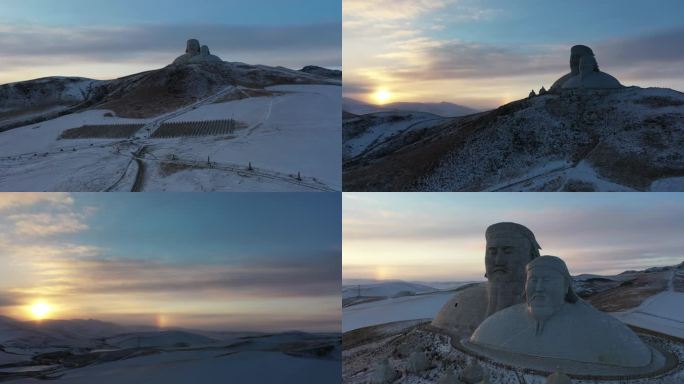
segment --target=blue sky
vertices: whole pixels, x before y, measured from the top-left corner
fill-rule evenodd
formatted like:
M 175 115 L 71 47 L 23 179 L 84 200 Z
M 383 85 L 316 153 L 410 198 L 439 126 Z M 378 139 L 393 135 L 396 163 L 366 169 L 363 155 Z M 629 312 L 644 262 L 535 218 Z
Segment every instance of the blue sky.
M 544 254 L 556 255 L 566 260 L 573 274 L 588 273 L 611 274 L 627 270 L 678 264 L 684 260 L 684 195 L 680 193 L 378 193 L 370 194 L 346 193 L 343 198 L 343 279 L 369 278 L 435 281 L 482 280 L 484 271 L 484 232 L 488 225 L 503 221 L 512 221 L 528 226 L 535 234 Z
M 141 194 L 88 194 L 6 193 L 0 195 L 0 265 L 4 276 L 0 284 L 0 314 L 26 319 L 31 304 L 41 299 L 54 307 L 53 318 L 93 318 L 121 323 L 231 330 L 279 330 L 334 331 L 339 328 L 339 301 L 341 266 L 341 215 L 339 194 L 272 193 L 224 194 L 151 193 Z
M 191 2 L 175 0 L 156 1 L 8 0 L 0 4 L 0 50 L 4 54 L 0 65 L 0 84 L 56 75 L 110 79 L 165 66 L 184 53 L 186 39 L 197 38 L 223 60 L 286 67 L 298 69 L 306 65 L 317 65 L 335 68 L 341 67 L 341 6 L 339 0 L 259 0 L 249 1 L 227 0 L 204 0 Z
M 4 21 L 15 22 L 25 22 L 49 25 L 119 25 L 149 23 L 161 24 L 190 23 L 260 25 L 289 25 L 341 22 L 341 5 L 339 1 L 323 0 L 291 0 L 287 1 L 269 0 L 197 0 L 190 2 L 183 0 L 164 0 L 163 2 L 147 0 L 65 0 L 61 1 L 45 0 L 3 0 L 1 17 Z
M 235 262 L 248 257 L 306 259 L 319 257 L 320 253 L 333 251 L 339 239 L 341 225 L 335 212 L 340 203 L 336 199 L 313 195 L 307 198 L 294 194 L 236 194 L 229 198 L 221 194 L 208 194 L 201 198 L 183 193 L 153 193 L 143 198 L 127 194 L 115 194 L 112 198 L 104 199 L 97 193 L 76 195 L 75 206 L 78 210 L 88 206 L 97 207 L 99 213 L 90 220 L 90 231 L 73 236 L 87 243 L 108 248 L 112 253 L 141 255 L 155 258 L 161 255 L 170 260 L 185 262 L 198 260 Z
M 601 1 L 589 0 L 563 1 L 533 0 L 506 1 L 496 0 L 461 0 L 446 7 L 440 12 L 447 15 L 443 20 L 448 22 L 450 14 L 472 14 L 477 10 L 483 13 L 479 18 L 475 16 L 459 22 L 457 27 L 441 29 L 429 34 L 437 38 L 455 38 L 495 44 L 508 43 L 537 44 L 577 39 L 590 41 L 598 39 L 617 38 L 653 32 L 664 29 L 681 28 L 684 24 L 681 16 L 684 12 L 684 2 L 677 0 L 660 0 L 656 3 L 640 0 L 605 0 Z M 421 17 L 420 22 L 426 25 L 435 19 L 431 16 Z
M 592 47 L 602 70 L 615 76 L 625 85 L 668 87 L 681 91 L 684 87 L 684 2 L 676 0 L 666 0 L 654 2 L 632 0 L 574 1 L 550 0 L 377 0 L 370 2 L 359 0 L 346 0 L 343 7 L 345 96 L 372 102 L 378 102 L 379 89 L 392 96 L 386 101 L 449 101 L 484 109 L 494 107 L 526 96 L 531 89 L 548 88 L 555 80 L 569 71 L 569 50 L 572 45 L 584 44 Z

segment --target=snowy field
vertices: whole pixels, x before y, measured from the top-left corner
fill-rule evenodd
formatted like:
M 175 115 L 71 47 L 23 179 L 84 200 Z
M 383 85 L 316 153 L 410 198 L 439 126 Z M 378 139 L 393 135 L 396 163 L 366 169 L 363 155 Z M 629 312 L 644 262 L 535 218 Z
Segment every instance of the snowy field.
M 369 326 L 399 321 L 421 319 L 432 319 L 439 311 L 445 303 L 458 293 L 450 292 L 439 292 L 428 294 L 395 298 L 352 306 L 343 309 L 342 314 L 342 331 L 347 332 L 352 330 Z
M 276 352 L 253 351 L 226 355 L 216 351 L 182 351 L 164 353 L 89 366 L 81 369 L 69 371 L 58 380 L 51 380 L 57 383 L 86 384 L 143 383 L 183 384 L 188 383 L 330 383 L 338 382 L 341 374 L 341 366 L 340 361 L 295 357 Z M 11 381 L 16 384 L 41 383 L 45 381 L 31 378 Z
M 341 369 L 340 355 L 341 351 L 340 335 L 336 333 L 317 333 L 291 332 L 272 334 L 258 333 L 175 330 L 145 330 L 92 320 L 52 320 L 44 323 L 24 322 L 0 316 L 0 380 L 15 383 L 38 383 L 48 380 L 60 383 L 203 383 L 272 383 L 335 382 L 339 380 Z
M 127 119 L 104 116 L 111 111 L 95 110 L 69 115 L 0 133 L 0 191 L 82 191 L 131 190 L 138 175 L 140 190 L 149 191 L 320 191 L 341 189 L 341 87 L 330 85 L 280 85 L 268 88 L 274 95 L 215 103 L 219 97 L 211 97 L 190 106 L 155 119 Z M 247 126 L 229 135 L 160 139 L 148 138 L 161 121 L 202 121 L 234 118 Z M 85 125 L 130 124 L 149 124 L 136 134 L 137 139 L 59 139 L 60 134 L 68 129 Z M 140 161 L 143 165 L 142 173 L 135 167 Z M 132 161 L 135 153 L 139 153 L 137 161 Z
M 662 292 L 648 299 L 640 306 L 636 310 L 615 314 L 615 316 L 625 323 L 678 337 L 684 339 L 684 293 L 678 292 Z

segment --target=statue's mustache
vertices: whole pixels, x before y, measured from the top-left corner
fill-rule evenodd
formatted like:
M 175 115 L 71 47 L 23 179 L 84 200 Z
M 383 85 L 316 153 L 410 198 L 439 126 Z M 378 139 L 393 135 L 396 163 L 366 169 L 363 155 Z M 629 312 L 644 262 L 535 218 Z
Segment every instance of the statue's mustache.
M 527 301 L 531 303 L 538 301 L 546 302 L 548 298 L 548 296 L 544 294 L 538 293 L 540 294 L 533 294 L 529 300 Z

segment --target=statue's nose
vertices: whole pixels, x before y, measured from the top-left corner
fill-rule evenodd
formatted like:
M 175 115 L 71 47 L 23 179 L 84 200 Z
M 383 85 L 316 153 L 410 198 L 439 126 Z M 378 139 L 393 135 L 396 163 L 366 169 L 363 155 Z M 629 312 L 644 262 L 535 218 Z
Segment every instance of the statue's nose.
M 544 283 L 542 279 L 538 279 L 535 285 L 535 291 L 544 291 Z
M 502 249 L 497 249 L 496 257 L 495 259 L 495 263 L 498 265 L 504 264 L 505 263 L 504 256 Z

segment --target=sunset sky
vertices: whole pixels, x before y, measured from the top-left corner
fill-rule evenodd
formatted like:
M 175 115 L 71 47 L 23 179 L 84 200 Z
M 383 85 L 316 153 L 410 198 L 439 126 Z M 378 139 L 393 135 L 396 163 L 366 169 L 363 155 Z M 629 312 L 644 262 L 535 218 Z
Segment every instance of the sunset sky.
M 196 38 L 224 60 L 245 62 L 251 64 L 280 65 L 297 69 L 309 64 L 340 68 L 341 64 L 341 9 L 339 0 L 200 0 L 192 2 L 181 0 L 148 1 L 132 0 L 102 1 L 78 0 L 5 0 L 0 3 L 0 84 L 49 76 L 78 76 L 99 79 L 110 79 L 165 66 L 184 53 L 187 38 Z
M 603 274 L 619 273 L 626 270 L 680 264 L 684 259 L 684 194 L 669 193 L 344 193 L 343 201 L 343 279 L 395 279 L 419 281 L 465 281 L 484 280 L 485 230 L 491 224 L 503 221 L 512 221 L 525 225 L 533 231 L 542 248 L 541 253 L 559 256 L 566 261 L 572 274 L 590 273 Z
M 570 46 L 583 43 L 592 47 L 602 70 L 615 76 L 625 85 L 669 87 L 684 92 L 684 2 L 678 0 L 644 1 L 640 0 L 568 1 L 522 0 L 343 0 L 343 41 L 344 96 L 372 103 L 400 101 L 438 102 L 447 101 L 482 109 L 495 107 L 527 96 L 531 89 L 538 90 L 543 84 L 548 89 L 555 80 L 569 71 Z
M 2 193 L 0 200 L 0 314 L 23 320 L 42 318 L 68 319 L 91 318 L 124 324 L 226 330 L 266 330 L 338 331 L 340 324 L 340 197 L 336 194 L 276 193 L 225 194 L 215 193 L 196 194 L 170 193 L 118 194 Z

